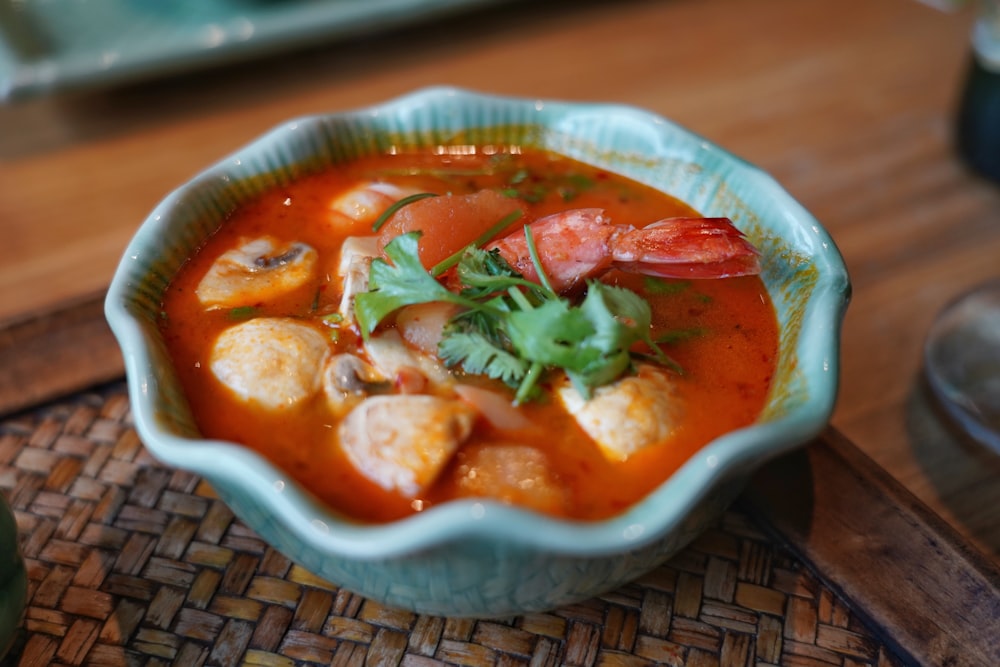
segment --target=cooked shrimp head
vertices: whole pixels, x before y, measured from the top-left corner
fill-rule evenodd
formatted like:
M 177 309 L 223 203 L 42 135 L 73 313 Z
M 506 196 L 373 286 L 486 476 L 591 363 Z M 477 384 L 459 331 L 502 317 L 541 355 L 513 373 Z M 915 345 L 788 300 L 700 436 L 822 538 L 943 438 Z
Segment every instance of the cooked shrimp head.
M 612 224 L 602 209 L 575 209 L 554 214 L 535 221 L 530 227 L 542 268 L 556 291 L 565 291 L 589 278 L 595 278 L 612 268 L 662 277 L 683 278 L 717 278 L 754 274 L 760 271 L 757 251 L 727 218 L 668 218 L 642 228 Z M 539 278 L 529 251 L 524 228 L 488 245 L 487 249 L 497 249 L 507 262 L 528 279 L 538 282 Z

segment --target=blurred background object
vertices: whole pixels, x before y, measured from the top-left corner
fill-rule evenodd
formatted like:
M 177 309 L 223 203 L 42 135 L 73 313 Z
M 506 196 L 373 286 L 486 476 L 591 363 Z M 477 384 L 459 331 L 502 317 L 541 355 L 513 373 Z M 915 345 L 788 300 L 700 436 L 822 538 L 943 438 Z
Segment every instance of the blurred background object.
M 97 88 L 137 81 L 155 75 L 172 74 L 274 54 L 283 50 L 348 39 L 441 18 L 494 3 L 499 0 L 154 0 L 0 0 L 0 103 L 27 99 L 48 93 Z
M 990 178 L 1000 182 L 1000 0 L 980 0 L 979 12 L 971 39 L 971 58 L 957 116 L 957 135 L 958 149 L 965 160 L 974 168 Z
M 995 277 L 962 293 L 940 311 L 928 331 L 924 352 L 924 374 L 939 406 L 958 427 L 974 441 L 1000 453 L 1000 281 Z M 1000 0 L 979 0 L 972 30 L 969 62 L 956 113 L 955 131 L 957 152 L 976 173 L 1000 183 Z

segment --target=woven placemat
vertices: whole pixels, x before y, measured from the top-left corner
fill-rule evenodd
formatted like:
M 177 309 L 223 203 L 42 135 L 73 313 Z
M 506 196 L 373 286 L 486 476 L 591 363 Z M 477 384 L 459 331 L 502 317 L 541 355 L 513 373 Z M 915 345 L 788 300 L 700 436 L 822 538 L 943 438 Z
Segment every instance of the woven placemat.
M 808 567 L 762 531 L 749 513 L 733 508 L 686 550 L 650 574 L 607 595 L 550 612 L 497 620 L 454 619 L 425 616 L 388 608 L 323 582 L 276 552 L 236 518 L 199 477 L 161 465 L 144 449 L 133 428 L 124 384 L 116 383 L 0 421 L 0 486 L 15 512 L 29 576 L 29 602 L 13 648 L 0 665 L 363 665 L 640 665 L 843 667 L 900 664 L 878 638 Z

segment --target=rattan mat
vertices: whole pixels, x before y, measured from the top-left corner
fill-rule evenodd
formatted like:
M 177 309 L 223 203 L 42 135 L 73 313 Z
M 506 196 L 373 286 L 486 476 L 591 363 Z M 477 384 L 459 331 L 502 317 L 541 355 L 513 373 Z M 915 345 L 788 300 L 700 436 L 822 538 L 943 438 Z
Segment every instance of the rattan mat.
M 810 569 L 761 530 L 749 513 L 733 508 L 691 546 L 648 575 L 605 596 L 552 611 L 496 621 L 430 617 L 387 608 L 318 579 L 273 550 L 237 519 L 200 478 L 159 464 L 145 450 L 132 427 L 124 384 L 117 383 L 0 421 L 0 488 L 14 508 L 29 575 L 29 602 L 14 647 L 0 665 L 363 665 L 641 665 L 845 667 L 899 664 L 873 632 Z

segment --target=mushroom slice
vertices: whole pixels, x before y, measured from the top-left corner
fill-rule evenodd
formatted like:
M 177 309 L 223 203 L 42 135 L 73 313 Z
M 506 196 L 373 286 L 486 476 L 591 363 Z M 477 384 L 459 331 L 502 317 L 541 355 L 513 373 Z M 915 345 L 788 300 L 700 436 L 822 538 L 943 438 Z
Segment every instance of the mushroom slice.
M 353 465 L 365 476 L 383 488 L 412 498 L 426 489 L 434 482 L 457 449 L 470 435 L 476 415 L 474 410 L 459 400 L 429 395 L 386 395 L 367 398 L 353 409 L 340 424 L 338 431 L 341 447 Z
M 321 387 L 321 373 L 329 353 L 328 342 L 321 333 L 309 326 L 289 318 L 255 318 L 231 327 L 220 334 L 211 350 L 209 363 L 212 373 L 226 386 L 244 401 L 258 404 L 267 409 L 274 410 L 293 407 L 317 394 Z
M 637 373 L 596 389 L 589 400 L 585 400 L 565 377 L 555 391 L 563 405 L 598 446 L 606 458 L 613 461 L 624 461 L 639 450 L 664 441 L 672 435 L 685 408 L 676 383 L 664 369 L 648 364 L 639 365 Z
M 366 394 L 386 389 L 392 385 L 385 378 L 381 376 L 368 364 L 360 358 L 351 354 L 343 353 L 332 356 L 327 363 L 324 375 L 324 387 L 330 393 L 362 393 Z
M 358 356 L 346 353 L 332 355 L 326 363 L 323 373 L 323 388 L 328 405 L 335 415 L 341 416 L 368 396 L 375 393 L 384 393 L 392 388 L 392 382 L 379 374 L 375 369 Z
M 229 308 L 272 299 L 288 293 L 304 285 L 316 276 L 318 256 L 316 250 L 307 244 L 298 242 L 282 243 L 269 235 L 249 240 L 243 240 L 239 247 L 229 250 L 218 257 L 196 288 L 196 294 L 203 305 L 210 308 Z

